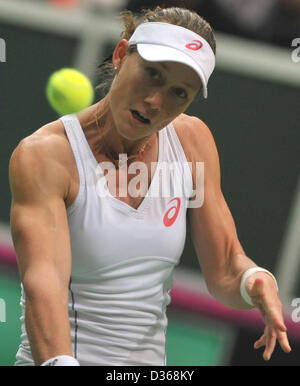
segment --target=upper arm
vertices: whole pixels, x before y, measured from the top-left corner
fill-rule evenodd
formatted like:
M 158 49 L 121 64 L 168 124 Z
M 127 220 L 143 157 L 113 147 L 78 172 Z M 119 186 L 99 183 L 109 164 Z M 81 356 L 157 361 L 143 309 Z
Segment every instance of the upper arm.
M 66 175 L 62 163 L 55 157 L 60 145 L 55 138 L 28 139 L 29 137 L 20 142 L 12 154 L 9 163 L 9 178 L 12 198 L 11 205 L 10 222 L 11 232 L 18 260 L 21 278 L 25 287 L 30 291 L 43 283 L 49 277 L 55 277 L 59 286 L 66 290 L 69 281 L 71 264 L 71 257 L 68 224 L 64 199 L 67 191 Z
M 197 118 L 192 118 L 192 126 L 190 129 L 190 141 L 192 144 L 190 148 L 190 156 L 193 162 L 193 167 L 196 162 L 204 162 L 204 198 L 202 206 L 188 209 L 188 215 L 191 231 L 191 235 L 200 265 L 208 285 L 218 277 L 218 275 L 222 276 L 230 267 L 233 262 L 233 256 L 239 253 L 244 254 L 243 249 L 238 239 L 235 224 L 232 216 L 222 192 L 221 185 L 220 165 L 218 153 L 214 139 L 208 127 L 201 121 Z M 193 177 L 194 185 L 197 186 L 196 181 L 199 177 L 196 172 L 196 168 L 193 168 Z

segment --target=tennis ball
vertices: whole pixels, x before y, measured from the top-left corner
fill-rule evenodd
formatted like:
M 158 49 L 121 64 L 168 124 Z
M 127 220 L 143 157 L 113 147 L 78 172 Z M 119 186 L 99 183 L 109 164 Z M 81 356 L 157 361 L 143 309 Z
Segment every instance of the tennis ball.
M 62 68 L 51 75 L 48 80 L 46 88 L 46 93 L 47 99 L 53 109 L 60 115 L 64 115 L 76 113 L 88 107 L 92 104 L 94 97 L 94 89 L 89 79 L 84 74 L 77 70 L 70 68 Z

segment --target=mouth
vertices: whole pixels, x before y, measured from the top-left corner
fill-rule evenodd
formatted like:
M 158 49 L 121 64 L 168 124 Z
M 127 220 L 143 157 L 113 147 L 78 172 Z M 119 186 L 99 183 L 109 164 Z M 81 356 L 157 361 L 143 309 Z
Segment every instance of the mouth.
M 139 122 L 145 124 L 150 124 L 151 122 L 150 120 L 141 113 L 136 110 L 130 110 L 131 113 L 133 118 Z

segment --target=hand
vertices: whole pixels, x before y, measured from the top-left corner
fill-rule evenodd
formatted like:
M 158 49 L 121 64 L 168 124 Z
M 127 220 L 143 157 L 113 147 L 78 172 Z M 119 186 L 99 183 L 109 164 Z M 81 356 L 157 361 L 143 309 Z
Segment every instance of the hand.
M 246 288 L 248 293 L 251 298 L 254 305 L 260 312 L 265 324 L 264 334 L 254 344 L 254 348 L 257 349 L 266 346 L 263 355 L 264 360 L 269 360 L 274 350 L 277 339 L 283 351 L 287 353 L 291 351 L 287 335 L 287 329 L 284 323 L 282 310 L 282 306 L 275 283 L 272 277 L 266 273 L 259 272 L 252 275 L 246 280 Z

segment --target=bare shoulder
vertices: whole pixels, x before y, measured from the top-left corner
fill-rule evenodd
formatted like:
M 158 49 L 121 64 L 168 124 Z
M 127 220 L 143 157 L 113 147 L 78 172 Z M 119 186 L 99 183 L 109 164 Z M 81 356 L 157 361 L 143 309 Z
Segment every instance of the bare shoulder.
M 17 194 L 25 193 L 27 188 L 29 190 L 35 190 L 31 192 L 32 195 L 40 189 L 46 195 L 46 190 L 50 194 L 51 190 L 65 198 L 67 194 L 68 190 L 69 179 L 72 162 L 71 151 L 68 140 L 64 134 L 59 121 L 54 121 L 42 127 L 27 137 L 20 141 L 12 153 L 9 162 L 9 177 L 12 193 Z
M 214 139 L 212 134 L 210 130 L 206 124 L 201 120 L 197 117 L 184 114 L 180 114 L 173 122 L 174 128 L 185 152 L 188 161 L 201 161 L 206 159 L 214 155 L 217 151 Z
M 215 191 L 220 191 L 220 165 L 218 151 L 212 134 L 206 124 L 197 117 L 189 116 L 185 114 L 181 114 L 173 123 L 175 129 L 184 151 L 188 162 L 191 162 L 192 166 L 192 173 L 194 184 L 196 184 L 197 177 L 196 168 L 197 162 L 203 162 L 205 166 L 205 175 L 206 191 L 208 191 L 207 185 L 214 186 Z

